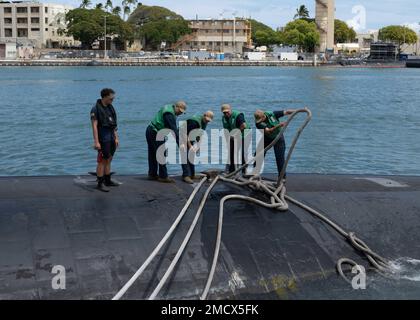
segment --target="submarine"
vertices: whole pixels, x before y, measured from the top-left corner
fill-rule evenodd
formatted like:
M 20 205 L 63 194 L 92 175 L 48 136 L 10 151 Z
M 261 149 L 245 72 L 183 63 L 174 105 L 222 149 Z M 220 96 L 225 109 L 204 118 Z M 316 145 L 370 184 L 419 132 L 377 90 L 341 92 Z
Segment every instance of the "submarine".
M 392 277 L 385 277 L 370 269 L 368 260 L 330 227 L 298 206 L 290 204 L 287 211 L 281 212 L 241 201 L 226 202 L 220 251 L 208 299 L 416 299 L 420 298 L 420 212 L 420 177 L 396 176 L 289 174 L 287 185 L 288 194 L 321 212 L 330 219 L 356 234 L 374 250 L 394 263 L 400 273 Z M 178 179 L 175 184 L 164 185 L 140 176 L 119 176 L 123 185 L 108 194 L 97 192 L 89 183 L 83 184 L 74 181 L 89 181 L 89 177 L 59 176 L 37 177 L 0 177 L 0 299 L 111 299 L 141 266 L 171 226 L 194 188 Z M 188 244 L 172 274 L 156 299 L 199 299 L 210 270 L 217 233 L 219 200 L 228 194 L 235 193 L 255 196 L 255 192 L 222 181 L 213 190 Z M 160 280 L 173 259 L 192 221 L 204 191 L 200 190 L 174 233 L 145 271 L 126 292 L 122 299 L 146 299 Z M 357 291 L 336 272 L 336 261 L 342 257 L 351 258 L 367 268 L 366 289 Z M 65 289 L 54 289 L 52 283 L 56 275 L 52 272 L 55 266 L 63 266 L 65 270 Z

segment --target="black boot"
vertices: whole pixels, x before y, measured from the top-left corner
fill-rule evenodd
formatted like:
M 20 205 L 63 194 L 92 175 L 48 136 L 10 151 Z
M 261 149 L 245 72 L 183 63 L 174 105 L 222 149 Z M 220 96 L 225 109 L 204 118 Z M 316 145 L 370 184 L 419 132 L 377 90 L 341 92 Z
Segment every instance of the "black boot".
M 103 192 L 108 192 L 110 191 L 109 188 L 107 188 L 104 184 L 105 180 L 104 177 L 98 177 L 97 180 L 97 189 Z
M 105 185 L 108 187 L 117 187 L 121 184 L 119 184 L 111 180 L 111 175 L 105 175 L 104 177 Z

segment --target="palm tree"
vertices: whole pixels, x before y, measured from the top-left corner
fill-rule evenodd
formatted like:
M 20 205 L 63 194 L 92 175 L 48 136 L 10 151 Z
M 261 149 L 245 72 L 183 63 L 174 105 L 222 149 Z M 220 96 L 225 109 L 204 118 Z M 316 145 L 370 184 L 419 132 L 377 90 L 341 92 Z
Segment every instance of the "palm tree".
M 125 18 L 125 17 L 130 15 L 132 8 L 132 7 L 136 7 L 136 5 L 142 5 L 142 3 L 138 3 L 138 0 L 123 0 L 122 3 L 122 4 L 124 8 L 124 20 Z
M 122 10 L 120 6 L 117 6 L 112 9 L 112 14 L 119 16 L 121 14 Z
M 113 6 L 112 0 L 107 0 L 105 5 L 105 9 L 109 11 L 110 10 L 112 10 Z
M 300 19 L 305 18 L 309 18 L 309 11 L 306 7 L 305 5 L 301 5 L 300 7 L 296 9 L 296 13 L 294 17 L 294 19 L 298 18 Z
M 103 4 L 101 3 L 97 3 L 95 7 L 95 9 L 99 9 L 102 10 L 103 8 Z
M 123 11 L 124 15 L 124 19 L 125 21 L 125 17 L 129 16 L 131 11 L 131 8 L 127 5 L 125 5 Z
M 80 3 L 80 8 L 84 8 L 84 9 L 88 8 L 91 4 L 91 0 L 82 0 L 81 5 Z

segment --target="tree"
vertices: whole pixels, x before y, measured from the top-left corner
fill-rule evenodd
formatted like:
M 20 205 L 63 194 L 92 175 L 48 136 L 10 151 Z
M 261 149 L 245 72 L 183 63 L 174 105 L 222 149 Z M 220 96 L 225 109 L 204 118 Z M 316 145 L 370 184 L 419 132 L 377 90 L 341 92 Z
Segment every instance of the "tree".
M 320 37 L 319 32 L 315 23 L 313 22 L 309 22 L 303 19 L 300 19 L 289 22 L 284 29 L 283 35 L 285 44 L 298 46 L 300 49 L 309 52 L 314 52 L 316 47 L 320 44 Z
M 112 0 L 107 0 L 104 7 L 106 7 L 104 8 L 108 11 L 112 10 L 113 6 Z
M 128 16 L 130 15 L 131 10 L 129 6 L 125 5 L 123 10 L 124 14 L 124 19 Z
M 294 19 L 300 19 L 309 18 L 309 10 L 307 9 L 305 5 L 301 5 L 300 7 L 296 9 L 296 13 L 294 17 Z
M 334 33 L 335 43 L 349 43 L 354 42 L 357 36 L 356 33 L 353 28 L 349 27 L 346 22 L 336 19 L 335 21 L 334 30 L 335 28 Z
M 183 17 L 165 8 L 157 6 L 146 6 L 140 4 L 130 16 L 127 21 L 136 27 L 138 36 L 144 40 L 145 46 L 154 49 L 158 49 L 163 41 L 171 44 L 175 43 L 184 35 L 191 33 L 188 21 L 184 20 Z
M 95 7 L 95 9 L 99 9 L 102 10 L 103 8 L 103 4 L 101 3 L 97 3 Z
M 122 5 L 124 8 L 124 19 L 130 15 L 133 6 L 134 8 L 137 4 L 137 6 L 141 6 L 142 4 L 143 3 L 138 3 L 138 0 L 124 0 L 122 1 Z
M 122 11 L 121 7 L 119 6 L 117 6 L 112 9 L 112 14 L 119 16 L 120 16 L 120 15 Z
M 67 35 L 72 36 L 77 40 L 82 42 L 82 48 L 91 48 L 92 43 L 96 40 L 104 37 L 104 17 L 107 16 L 107 35 L 113 37 L 118 42 L 122 43 L 126 41 L 133 42 L 133 35 L 134 31 L 132 26 L 128 23 L 124 21 L 118 16 L 110 14 L 100 9 L 94 9 L 76 8 L 78 9 L 71 10 L 66 14 L 67 28 Z
M 417 34 L 411 29 L 404 26 L 392 25 L 383 28 L 379 30 L 379 34 L 378 38 L 383 41 L 389 41 L 393 42 L 397 44 L 399 53 L 401 53 L 403 44 L 413 44 L 417 43 L 418 39 Z
M 82 0 L 81 5 L 80 3 L 80 8 L 89 8 L 87 7 L 91 6 L 91 0 Z
M 268 46 L 281 43 L 280 37 L 280 33 L 275 31 L 270 27 L 256 20 L 250 18 L 252 34 L 252 38 L 254 45 L 259 46 Z

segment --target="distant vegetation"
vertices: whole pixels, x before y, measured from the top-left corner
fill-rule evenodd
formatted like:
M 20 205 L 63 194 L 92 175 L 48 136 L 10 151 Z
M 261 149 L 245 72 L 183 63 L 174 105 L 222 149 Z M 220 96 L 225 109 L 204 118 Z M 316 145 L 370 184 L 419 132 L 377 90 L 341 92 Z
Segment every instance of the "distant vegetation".
M 308 52 L 314 52 L 316 48 L 320 43 L 320 35 L 317 27 L 315 22 L 309 22 L 303 19 L 300 19 L 289 22 L 284 29 L 283 34 L 284 42 L 285 44 L 298 46 L 302 50 Z
M 256 20 L 252 19 L 249 21 L 251 22 L 252 38 L 253 42 L 255 46 L 267 46 L 275 44 L 279 44 L 282 42 L 281 33 L 274 30 L 270 27 Z
M 354 42 L 357 36 L 357 35 L 353 28 L 349 27 L 346 22 L 336 19 L 335 22 L 335 28 L 334 33 L 335 43 L 349 43 Z
M 162 42 L 166 42 L 169 45 L 175 43 L 183 36 L 192 32 L 192 31 L 189 27 L 189 23 L 181 16 L 170 10 L 163 7 L 153 6 L 139 5 L 130 16 L 127 21 L 136 28 L 136 35 L 144 40 L 145 47 L 151 49 L 159 49 Z
M 309 11 L 306 7 L 305 5 L 301 5 L 300 7 L 296 9 L 296 13 L 294 17 L 294 19 L 302 19 L 309 18 Z
M 131 24 L 126 22 L 118 15 L 106 12 L 102 9 L 98 9 L 76 8 L 78 9 L 71 10 L 66 14 L 67 28 L 66 33 L 82 43 L 82 48 L 86 49 L 90 49 L 94 41 L 99 38 L 103 38 L 105 33 L 104 27 L 105 17 L 106 15 L 107 29 L 107 36 L 113 36 L 117 42 L 124 43 L 126 40 L 130 42 L 134 40 L 134 30 Z
M 383 28 L 379 30 L 379 39 L 383 41 L 391 41 L 397 44 L 398 46 L 399 53 L 401 53 L 403 44 L 415 44 L 418 40 L 417 34 L 411 29 L 404 26 L 392 25 Z

